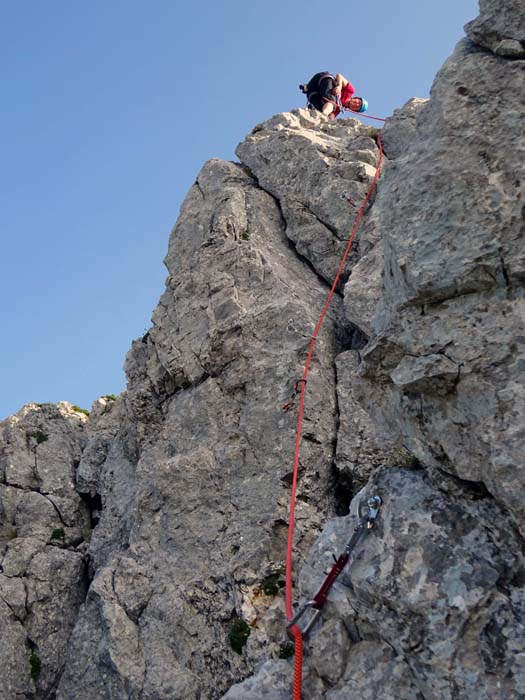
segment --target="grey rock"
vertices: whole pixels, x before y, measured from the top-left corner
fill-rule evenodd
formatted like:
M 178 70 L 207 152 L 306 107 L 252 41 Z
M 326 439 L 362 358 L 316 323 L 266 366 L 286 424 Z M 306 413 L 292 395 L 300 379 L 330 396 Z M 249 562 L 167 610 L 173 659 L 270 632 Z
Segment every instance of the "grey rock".
M 148 333 L 133 343 L 126 359 L 127 389 L 116 401 L 106 396 L 95 403 L 89 420 L 66 404 L 28 407 L 0 425 L 0 607 L 1 699 L 22 696 L 68 700 L 201 700 L 291 697 L 293 662 L 279 657 L 289 652 L 282 592 L 298 387 L 309 344 L 358 209 L 378 167 L 377 131 L 352 119 L 331 121 L 316 113 L 298 109 L 259 124 L 238 148 L 241 165 L 213 159 L 203 167 L 183 204 L 166 256 L 168 279 Z M 306 397 L 294 543 L 294 579 L 305 558 L 293 604 L 312 598 L 355 529 L 359 499 L 378 492 L 385 501 L 377 524 L 360 543 L 335 585 L 304 649 L 304 697 L 333 700 L 351 696 L 413 700 L 521 700 L 525 697 L 523 411 L 525 241 L 523 226 L 524 108 L 523 14 L 518 3 L 485 0 L 480 15 L 437 76 L 429 100 L 409 100 L 383 127 L 384 167 L 313 353 Z M 241 619 L 250 635 L 242 647 L 233 632 Z M 347 517 L 325 520 L 348 509 L 348 500 L 358 489 Z
M 408 665 L 402 656 L 397 656 L 389 645 L 368 641 L 364 641 L 352 647 L 349 656 L 346 670 L 342 682 L 325 694 L 325 700 L 345 700 L 349 697 L 349 693 L 364 700 L 374 700 L 378 698 L 391 698 L 397 700 L 423 700 L 423 696 L 418 689 Z
M 383 285 L 383 245 L 380 241 L 369 249 L 367 253 L 362 256 L 352 269 L 351 275 L 344 288 L 344 305 L 346 316 L 349 322 L 356 327 L 368 338 L 373 332 L 372 324 L 378 305 L 382 297 Z M 370 221 L 374 218 L 373 210 Z
M 233 686 L 226 694 L 222 696 L 222 700 L 272 700 L 289 700 L 290 696 L 290 678 L 293 670 L 288 662 L 283 660 L 279 661 L 267 662 L 261 666 L 257 673 L 242 683 Z
M 15 415 L 0 423 L 0 613 L 2 617 L 2 670 L 0 674 L 0 699 L 10 700 L 25 693 L 38 698 L 49 697 L 56 687 L 64 665 L 64 656 L 77 613 L 85 595 L 85 563 L 81 544 L 89 535 L 89 513 L 74 488 L 75 472 L 83 446 L 86 417 L 64 401 L 56 406 L 28 404 Z
M 311 645 L 312 661 L 316 674 L 328 684 L 334 686 L 340 679 L 347 665 L 349 651 L 351 646 L 349 636 L 342 620 L 332 618 L 323 625 L 314 638 Z
M 348 200 L 359 207 L 375 175 L 379 158 L 378 147 L 374 140 L 376 129 L 360 123 L 357 119 L 331 120 L 318 112 L 299 109 L 278 115 L 254 128 L 249 136 L 237 147 L 236 154 L 256 177 L 261 186 L 278 200 L 286 223 L 286 234 L 294 244 L 298 253 L 306 257 L 317 271 L 330 285 L 333 281 L 358 211 Z M 342 278 L 343 283 L 357 258 L 352 250 Z
M 123 398 L 102 397 L 93 403 L 89 419 L 86 444 L 82 452 L 82 456 L 76 474 L 76 487 L 79 492 L 95 497 L 99 492 L 99 485 L 100 477 L 108 452 L 121 424 L 123 409 Z
M 337 374 L 337 389 L 340 421 L 338 433 L 335 464 L 339 472 L 340 484 L 345 486 L 348 493 L 355 494 L 366 484 L 374 471 L 380 466 L 410 462 L 412 458 L 399 441 L 390 438 L 378 429 L 357 400 L 353 389 L 354 375 L 359 366 L 359 352 L 350 350 L 339 355 L 336 360 Z
M 276 657 L 286 641 L 282 595 L 262 595 L 264 579 L 276 572 L 282 577 L 297 404 L 287 413 L 281 409 L 289 400 L 303 365 L 313 330 L 328 291 L 308 266 L 290 251 L 279 206 L 240 165 L 214 160 L 204 166 L 183 205 L 166 258 L 169 275 L 166 289 L 153 316 L 153 327 L 143 339 L 134 343 L 127 359 L 128 387 L 115 406 L 117 420 L 108 417 L 108 449 L 93 449 L 102 428 L 98 420 L 83 469 L 83 484 L 99 493 L 104 506 L 89 549 L 94 580 L 70 645 L 70 655 L 56 697 L 78 700 L 89 697 L 197 698 L 203 694 L 216 699 L 267 655 Z M 325 513 L 336 508 L 331 486 L 337 414 L 334 359 L 340 349 L 338 327 L 342 320 L 342 303 L 336 298 L 318 339 L 308 389 L 297 519 L 297 552 L 306 552 L 313 543 Z M 240 655 L 232 649 L 227 636 L 236 617 L 246 618 L 254 630 Z M 80 676 L 87 680 L 80 688 L 75 680 Z
M 525 58 L 525 45 L 523 42 L 511 39 L 504 39 L 497 44 L 494 49 L 494 53 L 500 56 L 510 58 Z
M 364 219 L 358 237 L 359 254 L 344 289 L 344 303 L 347 319 L 368 337 L 372 334 L 372 323 L 379 303 L 383 294 L 383 280 L 384 260 L 381 221 L 378 207 L 373 207 Z M 382 188 L 382 181 L 389 178 L 389 170 L 392 166 L 392 161 L 397 161 L 408 154 L 416 138 L 417 120 L 428 100 L 424 99 L 412 98 L 402 108 L 395 110 L 393 116 L 387 119 L 384 128 L 380 131 L 384 157 L 378 187 Z
M 403 443 L 423 463 L 435 469 L 443 469 L 460 478 L 484 484 L 524 528 L 524 484 L 520 475 L 524 468 L 522 407 L 525 397 L 521 369 L 524 365 L 524 295 L 523 179 L 525 144 L 519 115 L 523 113 L 525 94 L 525 62 L 504 62 L 490 54 L 474 50 L 469 42 L 463 40 L 437 76 L 429 101 L 419 110 L 415 142 L 402 158 L 394 160 L 382 180 L 374 206 L 374 217 L 384 234 L 384 294 L 376 310 L 371 336 L 353 386 L 381 431 L 403 437 Z
M 410 151 L 416 138 L 418 116 L 421 112 L 422 108 L 428 103 L 428 99 L 415 98 L 411 98 L 400 109 L 395 109 L 393 115 L 387 118 L 384 126 L 381 132 L 381 139 L 384 152 L 390 160 L 402 158 Z
M 352 515 L 328 523 L 301 573 L 301 589 L 306 600 L 314 595 L 322 582 L 326 568 L 331 568 L 331 552 L 341 552 L 355 525 L 357 502 L 368 494 L 380 493 L 384 502 L 376 528 L 358 545 L 347 568 L 336 585 L 339 596 L 346 596 L 355 613 L 355 624 L 363 638 L 372 641 L 380 639 L 388 643 L 398 658 L 407 662 L 413 679 L 423 696 L 446 700 L 453 697 L 453 687 L 461 698 L 519 699 L 523 690 L 525 659 L 515 650 L 525 648 L 525 629 L 521 617 L 524 604 L 522 581 L 524 563 L 519 536 L 508 529 L 501 511 L 490 498 L 468 501 L 453 498 L 436 489 L 423 473 L 396 469 L 384 469 L 376 473 L 367 489 L 352 502 Z M 326 610 L 327 619 L 339 618 L 337 602 Z M 350 653 L 348 666 L 357 672 Z M 418 697 L 413 686 L 407 697 Z M 335 693 L 334 698 L 344 697 Z
M 523 54 L 507 54 L 501 51 L 502 44 L 507 47 L 510 39 L 515 46 L 519 43 L 525 44 L 525 15 L 522 0 L 479 0 L 480 16 L 466 25 L 465 29 L 470 39 L 476 44 L 502 55 L 518 55 L 522 58 Z

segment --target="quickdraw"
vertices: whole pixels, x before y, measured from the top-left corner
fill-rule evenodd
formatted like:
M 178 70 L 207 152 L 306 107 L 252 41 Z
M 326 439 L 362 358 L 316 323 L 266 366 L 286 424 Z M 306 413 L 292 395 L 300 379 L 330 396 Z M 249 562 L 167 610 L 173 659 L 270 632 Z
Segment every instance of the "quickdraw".
M 314 612 L 310 619 L 301 631 L 303 638 L 307 636 L 320 615 L 325 604 L 330 590 L 348 562 L 353 551 L 361 539 L 372 530 L 377 520 L 382 503 L 381 496 L 376 495 L 359 504 L 360 521 L 343 551 L 335 562 L 318 592 L 312 599 L 303 604 L 297 613 L 289 622 L 287 626 L 288 631 L 293 626 L 297 625 L 298 621 L 308 612 L 311 608 Z
M 341 193 L 340 198 L 344 200 L 353 207 L 357 209 L 357 204 L 353 201 L 348 192 L 345 191 Z
M 295 381 L 295 387 L 289 402 L 282 406 L 282 410 L 287 411 L 291 410 L 294 404 L 295 399 L 300 392 L 300 384 L 304 382 L 305 386 L 307 382 L 306 378 Z

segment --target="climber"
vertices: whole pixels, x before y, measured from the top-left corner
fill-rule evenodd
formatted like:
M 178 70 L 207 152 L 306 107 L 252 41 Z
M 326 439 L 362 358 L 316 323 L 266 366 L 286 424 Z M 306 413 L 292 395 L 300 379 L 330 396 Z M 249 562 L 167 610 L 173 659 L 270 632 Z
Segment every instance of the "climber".
M 357 112 L 366 112 L 368 105 L 367 101 L 363 97 L 354 96 L 355 88 L 342 74 L 338 73 L 335 77 L 331 74 L 327 72 L 321 72 L 314 75 L 307 84 L 299 86 L 300 90 L 307 95 L 308 105 L 309 108 L 313 107 L 327 116 L 331 118 L 336 118 L 342 108 Z

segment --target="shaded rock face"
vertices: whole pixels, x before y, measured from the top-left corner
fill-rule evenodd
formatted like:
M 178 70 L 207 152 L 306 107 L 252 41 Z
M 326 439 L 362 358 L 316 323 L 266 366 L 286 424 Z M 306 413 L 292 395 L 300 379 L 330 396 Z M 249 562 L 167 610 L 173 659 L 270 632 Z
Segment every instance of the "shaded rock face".
M 85 416 L 64 402 L 55 406 L 30 404 L 12 417 L 0 423 L 0 622 L 2 630 L 0 637 L 1 678 L 0 699 L 9 700 L 19 697 L 52 697 L 63 668 L 68 641 L 86 592 L 85 551 L 90 532 L 88 509 L 75 490 L 75 473 L 83 445 Z
M 127 389 L 119 398 L 97 400 L 88 420 L 69 406 L 29 406 L 0 425 L 0 610 L 1 698 L 149 700 L 283 700 L 291 696 L 293 672 L 282 591 L 299 384 L 310 341 L 363 198 L 375 174 L 379 156 L 376 131 L 354 119 L 332 121 L 315 112 L 294 110 L 257 125 L 236 151 L 241 163 L 206 162 L 185 200 L 165 257 L 169 277 L 147 335 L 134 342 L 126 359 Z M 380 495 L 384 503 L 376 527 L 363 539 L 336 585 L 305 649 L 303 696 L 318 700 L 341 700 L 350 696 L 411 700 L 523 700 L 525 694 L 523 499 L 524 318 L 523 119 L 524 108 L 523 11 L 516 2 L 487 2 L 437 77 L 429 100 L 412 99 L 388 120 L 382 132 L 385 166 L 314 349 L 307 390 L 301 451 L 295 539 L 296 604 L 313 596 L 356 527 L 359 502 L 368 495 Z
M 395 434 L 402 433 L 410 450 L 427 465 L 470 481 L 482 482 L 513 515 L 518 526 L 524 529 L 524 404 L 523 369 L 525 365 L 525 304 L 523 290 L 525 257 L 523 112 L 525 89 L 525 62 L 508 60 L 480 51 L 465 39 L 442 68 L 432 88 L 431 100 L 420 109 L 415 140 L 405 155 L 394 160 L 373 207 L 378 226 L 383 232 L 384 260 L 384 292 L 359 374 L 361 396 L 371 414 Z
M 492 51 L 496 54 L 509 58 L 525 58 L 525 15 L 522 0 L 480 0 L 480 16 L 473 21 L 467 24 L 465 28 L 469 37 L 474 43 Z

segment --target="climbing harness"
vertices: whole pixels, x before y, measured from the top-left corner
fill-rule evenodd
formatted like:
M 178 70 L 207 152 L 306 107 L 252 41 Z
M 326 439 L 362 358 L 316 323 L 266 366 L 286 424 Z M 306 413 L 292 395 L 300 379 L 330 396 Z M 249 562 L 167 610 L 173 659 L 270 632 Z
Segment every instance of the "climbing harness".
M 296 382 L 296 391 L 300 391 L 291 492 L 290 502 L 288 538 L 286 557 L 285 596 L 285 607 L 289 633 L 293 634 L 295 645 L 295 654 L 293 696 L 293 700 L 301 700 L 302 674 L 303 633 L 294 620 L 292 581 L 292 559 L 295 516 L 295 509 L 299 468 L 299 461 L 302 425 L 308 373 L 316 341 L 334 293 L 336 289 L 366 206 L 376 185 L 381 169 L 383 158 L 383 151 L 381 137 L 379 132 L 378 141 L 380 156 L 375 175 L 367 193 L 360 207 L 344 252 L 330 290 L 311 339 L 305 364 L 302 379 Z M 385 121 L 384 119 L 362 114 L 359 116 Z M 334 578 L 326 588 L 326 595 L 336 577 L 334 572 Z
M 301 631 L 303 638 L 306 638 L 322 611 L 330 590 L 338 577 L 347 564 L 353 551 L 361 539 L 372 530 L 377 520 L 382 502 L 381 496 L 375 495 L 360 504 L 359 513 L 360 520 L 345 548 L 335 562 L 318 592 L 312 599 L 304 604 L 288 624 L 287 629 L 297 624 L 310 608 L 315 611 L 306 625 Z

